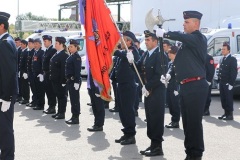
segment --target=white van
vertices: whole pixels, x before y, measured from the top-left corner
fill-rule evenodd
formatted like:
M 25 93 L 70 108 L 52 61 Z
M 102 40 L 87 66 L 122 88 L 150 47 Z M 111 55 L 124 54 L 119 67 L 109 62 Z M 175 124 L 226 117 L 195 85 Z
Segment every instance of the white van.
M 52 43 L 54 47 L 55 43 L 55 37 L 61 37 L 61 36 L 66 38 L 67 37 L 74 35 L 79 35 L 83 33 L 80 31 L 61 31 L 57 30 L 41 31 L 42 30 L 38 31 L 35 33 L 34 33 L 25 39 L 28 40 L 30 38 L 37 39 L 35 38 L 40 38 L 42 42 L 43 45 L 43 43 L 42 36 L 44 35 L 48 35 L 52 36 Z M 44 44 L 43 46 L 42 44 L 42 49 L 46 50 L 45 49 Z
M 202 28 L 201 31 L 207 38 L 208 49 L 207 47 L 208 54 L 213 56 L 214 62 L 216 68 L 214 78 L 213 84 L 213 88 L 217 88 L 217 77 L 219 65 L 219 62 L 222 56 L 222 54 L 221 49 L 224 42 L 228 42 L 230 46 L 231 50 L 231 52 L 230 53 L 235 56 L 238 62 L 238 73 L 235 84 L 234 89 L 234 94 L 240 94 L 239 89 L 240 91 L 240 59 L 238 55 L 240 54 L 239 49 L 240 51 L 240 28 L 228 28 L 216 29 Z

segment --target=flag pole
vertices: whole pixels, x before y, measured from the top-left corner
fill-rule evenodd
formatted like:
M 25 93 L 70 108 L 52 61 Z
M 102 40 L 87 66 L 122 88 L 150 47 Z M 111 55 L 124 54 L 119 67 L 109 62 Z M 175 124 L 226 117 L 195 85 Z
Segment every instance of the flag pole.
M 140 75 L 134 62 L 131 64 L 133 64 L 135 71 L 136 72 L 139 79 L 143 87 L 144 85 Z M 116 23 L 111 14 L 110 12 L 110 17 L 115 25 L 115 26 L 117 29 L 120 34 L 120 31 Z M 128 48 L 123 38 L 123 36 L 121 36 L 121 39 L 123 43 L 125 48 L 127 51 L 128 52 L 129 52 Z M 104 1 L 105 4 L 108 8 L 108 6 L 105 0 Z

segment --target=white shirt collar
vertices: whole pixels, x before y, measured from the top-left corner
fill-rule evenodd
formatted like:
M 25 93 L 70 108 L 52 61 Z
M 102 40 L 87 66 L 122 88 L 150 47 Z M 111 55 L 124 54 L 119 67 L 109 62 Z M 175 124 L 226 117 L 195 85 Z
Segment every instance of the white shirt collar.
M 151 55 L 154 51 L 155 51 L 158 46 L 154 48 L 149 51 L 148 52 L 150 57 Z
M 9 33 L 7 32 L 3 33 L 1 36 L 0 34 L 0 39 L 5 35 Z

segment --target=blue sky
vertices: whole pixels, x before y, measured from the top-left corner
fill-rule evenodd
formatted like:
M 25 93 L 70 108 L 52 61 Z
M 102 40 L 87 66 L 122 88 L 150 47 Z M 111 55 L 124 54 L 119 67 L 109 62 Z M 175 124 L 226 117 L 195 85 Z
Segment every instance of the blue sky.
M 0 11 L 2 11 L 10 13 L 11 15 L 9 22 L 11 23 L 15 23 L 18 11 L 18 4 L 17 2 L 19 1 L 19 14 L 22 14 L 30 12 L 35 15 L 39 16 L 43 16 L 49 18 L 58 18 L 58 11 L 60 7 L 58 6 L 61 4 L 73 1 L 73 0 L 5 0 L 5 2 L 0 5 Z M 121 16 L 126 20 L 130 20 L 130 5 L 122 5 L 122 12 Z M 71 9 L 64 9 L 66 10 L 62 10 L 62 17 L 67 18 L 69 17 L 71 13 Z M 114 5 L 110 5 L 109 7 L 113 15 L 115 14 L 116 16 L 117 12 L 117 7 Z

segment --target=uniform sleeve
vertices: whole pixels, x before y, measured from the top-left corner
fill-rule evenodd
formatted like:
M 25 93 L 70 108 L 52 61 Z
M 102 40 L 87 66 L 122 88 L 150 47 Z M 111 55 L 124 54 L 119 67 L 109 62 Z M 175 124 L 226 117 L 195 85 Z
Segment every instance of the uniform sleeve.
M 121 57 L 126 57 L 126 53 L 128 52 L 124 51 L 117 50 L 114 52 L 114 56 Z
M 80 72 L 81 74 L 81 65 L 82 63 L 81 58 L 79 55 L 78 57 L 74 59 L 74 73 L 75 71 L 74 75 L 75 83 L 79 83 L 81 76 Z
M 232 60 L 232 63 L 230 63 L 231 65 L 230 71 L 229 84 L 233 86 L 235 82 L 237 75 L 237 62 L 236 58 L 232 57 L 231 56 Z
M 62 56 L 60 61 L 62 62 L 60 62 L 61 66 L 61 70 L 60 68 L 61 72 L 60 74 L 62 75 L 60 75 L 61 79 L 60 81 L 62 84 L 66 84 L 65 72 L 65 68 L 66 60 L 68 57 L 68 55 L 67 54 L 63 54 L 63 58 Z
M 15 87 L 16 82 L 17 72 L 17 51 L 14 51 L 14 50 L 7 41 L 1 41 L 0 44 L 0 85 L 0 98 L 6 101 L 10 101 L 11 97 L 12 96 L 16 86 Z
M 186 45 L 192 47 L 196 47 L 198 46 L 200 41 L 199 36 L 200 32 L 199 34 L 186 34 L 179 32 L 173 32 L 169 31 L 171 32 L 164 33 L 164 38 L 167 38 L 172 40 L 176 40 L 180 41 Z
M 214 75 L 215 70 L 214 66 L 214 62 L 213 57 L 209 56 L 207 56 L 206 67 L 206 79 L 208 82 L 212 82 Z

